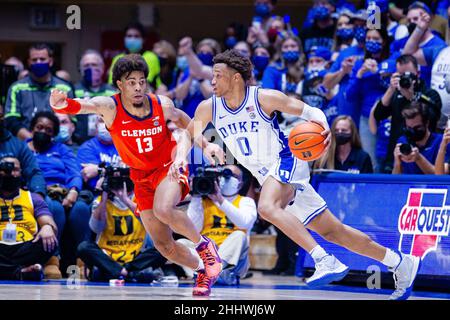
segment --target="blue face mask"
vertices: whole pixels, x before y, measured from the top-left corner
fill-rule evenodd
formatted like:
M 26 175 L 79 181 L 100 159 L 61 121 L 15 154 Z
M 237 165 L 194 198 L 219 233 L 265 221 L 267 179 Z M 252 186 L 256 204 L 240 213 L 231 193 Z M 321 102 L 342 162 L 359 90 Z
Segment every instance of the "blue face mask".
M 234 47 L 237 43 L 237 39 L 233 36 L 231 36 L 227 38 L 225 42 L 225 46 L 229 49 Z
M 200 53 L 197 55 L 200 60 L 204 65 L 211 66 L 213 65 L 213 54 L 207 53 Z
M 364 43 L 366 35 L 366 30 L 365 28 L 361 26 L 358 26 L 354 28 L 354 36 L 358 43 Z
M 382 43 L 381 43 L 377 41 L 369 40 L 370 41 L 366 41 L 365 45 L 366 49 L 369 53 L 376 54 L 380 53 L 382 49 Z
M 62 143 L 66 143 L 71 137 L 70 133 L 69 128 L 68 126 L 60 126 L 60 130 L 58 134 L 54 139 L 55 139 L 55 142 Z
M 337 29 L 336 33 L 337 37 L 345 41 L 345 40 L 349 40 L 353 38 L 354 36 L 354 29 L 352 28 L 340 28 L 342 29 Z
M 143 47 L 143 40 L 140 38 L 125 37 L 125 47 L 129 52 L 133 53 L 137 53 L 141 51 Z
M 256 4 L 255 7 L 255 14 L 260 17 L 267 17 L 270 13 L 270 8 L 268 4 Z
M 187 58 L 184 56 L 178 56 L 177 59 L 177 67 L 181 70 L 183 71 L 187 69 L 189 66 Z
M 40 78 L 48 74 L 50 69 L 49 63 L 47 62 L 45 63 L 37 63 L 31 64 L 30 69 L 33 74 L 38 78 Z
M 269 63 L 269 57 L 263 56 L 253 56 L 252 59 L 252 61 L 254 65 L 256 70 L 261 73 L 263 72 Z
M 283 59 L 288 63 L 294 63 L 298 61 L 300 57 L 300 55 L 299 51 L 285 51 L 287 52 L 283 52 L 282 55 Z
M 318 6 L 313 9 L 313 16 L 315 20 L 325 20 L 329 18 L 330 14 L 330 13 L 327 7 L 323 6 Z

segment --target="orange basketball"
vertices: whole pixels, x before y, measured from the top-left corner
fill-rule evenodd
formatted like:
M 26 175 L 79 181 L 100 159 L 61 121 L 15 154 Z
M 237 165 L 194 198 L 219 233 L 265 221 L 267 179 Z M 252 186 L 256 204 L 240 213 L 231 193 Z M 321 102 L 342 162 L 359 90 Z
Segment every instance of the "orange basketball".
M 306 122 L 297 125 L 292 129 L 289 135 L 288 141 L 289 147 L 292 153 L 298 158 L 305 161 L 312 161 L 317 159 L 321 157 L 325 149 L 324 141 L 325 137 L 320 134 L 325 130 L 321 125 L 313 122 Z

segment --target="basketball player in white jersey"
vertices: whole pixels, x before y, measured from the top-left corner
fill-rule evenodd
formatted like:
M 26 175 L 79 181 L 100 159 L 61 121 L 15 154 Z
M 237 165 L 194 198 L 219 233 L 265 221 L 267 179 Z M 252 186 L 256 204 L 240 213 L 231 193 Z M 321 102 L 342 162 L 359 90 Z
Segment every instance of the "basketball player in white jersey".
M 251 61 L 234 50 L 228 50 L 214 58 L 212 87 L 214 91 L 213 97 L 200 103 L 188 128 L 192 138 L 199 137 L 208 123 L 212 122 L 227 147 L 236 159 L 254 175 L 262 186 L 258 207 L 258 211 L 263 218 L 276 226 L 311 255 L 315 262 L 316 272 L 306 281 L 309 286 L 319 286 L 340 280 L 348 273 L 349 268 L 327 252 L 314 240 L 304 226 L 314 231 L 327 240 L 354 252 L 374 259 L 389 267 L 394 273 L 396 288 L 390 299 L 407 299 L 420 266 L 419 258 L 393 251 L 376 243 L 363 233 L 342 223 L 328 210 L 325 202 L 315 191 L 309 183 L 309 169 L 307 163 L 294 157 L 288 148 L 287 139 L 280 130 L 276 118 L 276 112 L 284 112 L 301 117 L 307 121 L 315 121 L 327 128 L 326 117 L 320 109 L 311 107 L 297 99 L 288 97 L 280 91 L 263 89 L 245 85 L 251 76 L 252 68 Z M 176 178 L 183 163 L 174 162 L 169 173 Z M 330 132 L 326 129 L 322 134 L 326 137 L 325 144 L 329 144 Z

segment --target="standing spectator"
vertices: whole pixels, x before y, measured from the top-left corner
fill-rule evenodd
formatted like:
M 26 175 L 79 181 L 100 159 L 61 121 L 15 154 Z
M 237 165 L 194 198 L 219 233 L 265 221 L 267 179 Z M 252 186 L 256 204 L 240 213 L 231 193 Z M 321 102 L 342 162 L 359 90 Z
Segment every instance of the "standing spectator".
M 392 74 L 387 90 L 376 105 L 374 112 L 375 119 L 380 122 L 390 117 L 392 122 L 389 143 L 384 168 L 380 168 L 381 171 L 387 172 L 391 172 L 393 167 L 393 152 L 399 138 L 402 134 L 402 129 L 404 122 L 402 114 L 402 110 L 409 105 L 410 101 L 423 101 L 428 106 L 430 117 L 430 130 L 435 132 L 440 117 L 442 104 L 438 92 L 427 87 L 424 82 L 419 79 L 419 67 L 416 59 L 411 55 L 405 54 L 396 59 L 396 72 Z M 410 79 L 412 81 L 403 81 L 401 86 L 400 81 L 401 77 Z
M 403 110 L 402 115 L 405 121 L 405 135 L 400 137 L 394 151 L 394 165 L 393 174 L 435 174 L 435 168 L 434 166 L 442 139 L 442 135 L 430 131 L 429 126 L 429 113 L 426 105 L 419 102 L 413 102 Z
M 277 1 L 278 0 L 255 0 L 254 2 L 255 16 L 260 18 L 261 20 L 262 25 L 264 29 L 267 29 L 267 25 L 269 18 L 273 15 L 271 14 L 275 8 Z
M 169 42 L 165 40 L 160 40 L 154 44 L 153 52 L 157 55 L 159 60 L 161 71 L 160 70 L 161 85 L 158 87 L 157 94 L 163 94 L 169 96 L 168 92 L 175 87 L 176 83 L 176 75 L 175 71 L 177 54 L 175 49 L 173 45 Z
M 56 235 L 58 230 L 50 212 L 44 200 L 37 194 L 21 189 L 21 168 L 19 160 L 13 157 L 0 158 L 0 208 L 2 213 L 0 221 L 1 240 L 0 245 L 0 278 L 4 279 L 41 281 L 42 277 L 42 267 L 49 259 L 57 248 L 57 240 Z
M 376 102 L 385 92 L 385 88 L 381 82 L 380 71 L 379 64 L 384 61 L 389 57 L 389 46 L 387 33 L 385 29 L 371 29 L 367 31 L 365 45 L 365 55 L 364 60 L 360 60 L 356 61 L 347 89 L 347 98 L 355 103 L 355 114 L 360 114 L 360 117 L 356 117 L 359 121 L 359 129 L 362 145 L 365 151 L 369 153 L 372 161 L 376 161 L 375 153 L 376 137 L 370 132 L 369 123 L 369 117 L 371 109 Z
M 113 85 L 113 78 L 112 71 L 116 62 L 122 57 L 126 54 L 133 53 L 137 53 L 142 55 L 148 66 L 149 72 L 147 80 L 151 87 L 155 90 L 158 88 L 161 83 L 161 80 L 159 76 L 160 72 L 160 65 L 158 57 L 154 52 L 150 51 L 144 49 L 144 41 L 145 33 L 144 28 L 141 23 L 136 22 L 132 22 L 127 26 L 125 30 L 124 45 L 127 51 L 118 55 L 113 58 L 110 68 L 108 83 Z
M 443 137 L 440 145 L 439 148 L 438 154 L 435 163 L 435 173 L 438 175 L 444 175 L 444 174 L 448 175 L 449 173 L 449 160 L 450 154 L 449 150 L 450 136 L 450 128 L 447 124 L 447 128 L 445 129 Z
M 373 173 L 373 168 L 370 156 L 362 149 L 361 139 L 360 138 L 355 124 L 351 117 L 347 116 L 339 116 L 334 121 L 331 128 L 332 137 L 330 147 L 326 155 L 319 160 L 315 162 L 314 167 L 317 168 L 347 171 L 351 173 Z
M 83 144 L 78 150 L 77 159 L 82 169 L 81 173 L 85 184 L 89 190 L 94 191 L 96 185 L 98 180 L 99 170 L 99 166 L 102 162 L 106 165 L 118 165 L 121 161 L 120 157 L 114 145 L 110 134 L 102 118 L 97 117 L 96 128 L 97 126 L 97 135 Z
M 231 177 L 221 177 L 216 185 L 216 193 L 207 196 L 209 198 L 193 197 L 189 205 L 187 213 L 199 232 L 203 235 L 211 238 L 218 245 L 218 251 L 223 263 L 223 270 L 218 279 L 218 283 L 229 285 L 235 285 L 239 283 L 239 278 L 244 278 L 249 268 L 249 258 L 248 254 L 249 246 L 249 233 L 255 222 L 257 215 L 256 205 L 253 199 L 240 195 L 243 185 L 243 171 L 237 166 L 233 165 L 229 165 L 224 168 L 231 170 Z M 181 242 L 194 250 L 194 243 L 186 239 L 182 239 L 177 242 Z
M 36 44 L 29 47 L 28 65 L 30 69 L 30 75 L 16 82 L 9 88 L 5 111 L 6 124 L 11 133 L 22 140 L 31 138 L 31 133 L 28 129 L 30 125 L 31 120 L 37 112 L 46 111 L 50 111 L 51 109 L 48 103 L 51 90 L 58 89 L 66 92 L 69 98 L 74 98 L 71 84 L 52 75 L 50 70 L 53 65 L 53 51 L 47 44 Z
M 103 82 L 104 68 L 105 70 L 104 61 L 100 53 L 96 50 L 88 49 L 83 54 L 80 60 L 79 69 L 82 77 L 80 82 L 75 85 L 75 98 L 86 99 L 98 96 L 112 96 L 116 91 L 112 86 Z M 96 124 L 96 115 L 76 115 L 77 122 L 76 131 L 80 143 L 81 143 L 94 136 L 96 131 L 95 122 Z
M 303 54 L 300 40 L 296 37 L 291 35 L 282 40 L 278 48 L 277 52 L 274 57 L 274 62 L 269 65 L 266 69 L 263 76 L 262 83 L 262 88 L 274 89 L 282 91 L 285 93 L 294 93 L 297 91 L 297 87 L 303 75 Z
M 50 209 L 53 214 L 59 230 L 62 230 L 58 237 L 61 239 L 63 230 L 65 240 L 70 239 L 66 249 L 63 245 L 62 254 L 68 265 L 75 264 L 75 257 L 76 247 L 83 241 L 89 230 L 88 224 L 90 213 L 88 205 L 77 198 L 82 187 L 82 178 L 80 172 L 80 168 L 75 157 L 68 147 L 60 143 L 56 143 L 52 141 L 59 131 L 59 123 L 58 119 L 53 112 L 40 112 L 35 115 L 31 122 L 32 139 L 27 140 L 28 146 L 35 154 L 38 164 L 42 171 L 47 185 L 48 195 L 51 200 L 47 199 Z M 65 213 L 66 209 L 68 213 L 67 220 Z
M 39 194 L 43 199 L 46 195 L 46 184 L 44 178 L 33 154 L 24 142 L 13 136 L 5 127 L 4 115 L 2 106 L 0 104 L 0 158 L 10 157 L 17 158 L 19 161 L 21 169 L 21 175 L 27 186 L 29 191 Z
M 254 79 L 256 83 L 254 84 L 260 86 L 262 85 L 262 80 L 264 72 L 266 68 L 269 64 L 270 60 L 271 57 L 269 52 L 266 47 L 260 46 L 256 46 L 253 51 L 253 53 L 251 59 L 254 67 L 253 70 Z
M 351 46 L 354 38 L 354 29 L 353 20 L 351 12 L 344 11 L 339 14 L 336 24 L 336 29 L 333 40 L 333 47 L 330 49 L 333 53 L 331 60 L 335 61 L 337 57 L 342 50 L 347 48 Z
M 421 13 L 420 17 L 416 24 L 417 24 L 416 28 L 409 38 L 404 49 L 404 54 L 413 54 L 420 65 L 432 66 L 431 83 L 431 88 L 435 90 L 439 93 L 442 102 L 441 117 L 437 127 L 444 131 L 447 119 L 450 114 L 450 77 L 448 77 L 448 71 L 450 68 L 450 47 L 440 47 L 442 46 L 420 49 L 419 44 L 420 40 L 425 32 L 429 29 L 431 18 L 429 14 L 425 13 Z
M 317 46 L 325 47 L 331 50 L 333 46 L 333 38 L 335 31 L 336 24 L 334 20 L 331 15 L 335 10 L 334 1 L 326 0 L 317 0 L 313 8 L 314 23 L 311 27 L 303 29 L 300 35 L 303 43 L 303 47 L 306 53 L 308 53 L 312 47 Z

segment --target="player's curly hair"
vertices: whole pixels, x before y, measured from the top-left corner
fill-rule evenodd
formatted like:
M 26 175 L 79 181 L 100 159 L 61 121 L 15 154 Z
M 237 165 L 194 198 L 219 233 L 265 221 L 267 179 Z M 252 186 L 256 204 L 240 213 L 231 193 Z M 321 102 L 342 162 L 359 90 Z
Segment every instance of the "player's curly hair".
M 121 80 L 122 76 L 128 77 L 129 74 L 134 71 L 140 71 L 144 73 L 144 77 L 147 79 L 149 72 L 149 70 L 146 62 L 141 55 L 137 54 L 128 54 L 119 59 L 115 64 L 113 68 L 113 85 L 117 87 L 117 80 Z
M 213 60 L 214 64 L 223 63 L 229 67 L 236 70 L 242 77 L 245 83 L 246 82 L 251 79 L 252 75 L 252 68 L 253 68 L 251 60 L 247 57 L 240 54 L 237 50 L 231 49 L 226 51 L 215 56 Z

